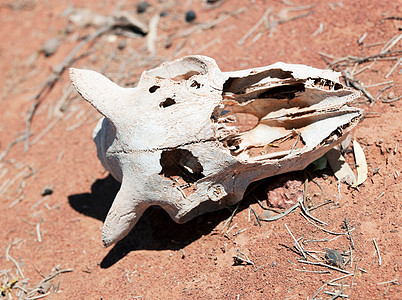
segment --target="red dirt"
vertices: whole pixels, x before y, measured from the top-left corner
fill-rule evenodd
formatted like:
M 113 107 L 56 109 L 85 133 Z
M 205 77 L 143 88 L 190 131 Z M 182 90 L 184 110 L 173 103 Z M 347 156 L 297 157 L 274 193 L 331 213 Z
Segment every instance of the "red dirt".
M 31 142 L 52 122 L 56 122 L 50 130 L 24 154 L 24 143 L 17 143 L 0 162 L 0 201 L 3 213 L 0 218 L 0 270 L 10 270 L 15 276 L 17 267 L 6 256 L 6 249 L 17 262 L 28 280 L 26 288 L 33 288 L 43 279 L 39 272 L 49 276 L 53 267 L 75 270 L 57 276 L 50 281 L 59 288 L 53 293 L 52 299 L 138 299 L 259 299 L 309 299 L 325 283 L 344 274 L 331 269 L 329 274 L 303 272 L 298 270 L 326 271 L 330 269 L 298 263 L 300 257 L 293 249 L 293 241 L 285 227 L 285 223 L 296 238 L 303 237 L 304 248 L 323 251 L 327 248 L 348 251 L 350 243 L 346 236 L 324 242 L 310 241 L 333 237 L 310 224 L 300 214 L 300 208 L 278 221 L 258 225 L 252 213 L 249 221 L 249 204 L 261 216 L 262 210 L 251 195 L 244 199 L 233 219 L 231 232 L 221 230 L 234 208 L 203 215 L 183 225 L 175 224 L 163 210 L 150 208 L 127 238 L 110 248 L 103 248 L 101 240 L 101 226 L 119 186 L 104 170 L 98 160 L 91 133 L 99 114 L 73 92 L 64 103 L 66 110 L 55 115 L 55 107 L 70 84 L 65 71 L 52 90 L 39 99 L 40 104 L 33 117 Z M 145 45 L 146 37 L 131 38 L 103 36 L 90 47 L 93 52 L 75 62 L 73 66 L 99 70 L 106 65 L 105 74 L 116 81 L 122 61 L 134 56 L 126 65 L 121 84 L 134 85 L 142 71 L 165 61 L 189 54 L 203 54 L 213 57 L 224 71 L 267 65 L 279 61 L 305 64 L 324 69 L 326 65 L 319 52 L 341 57 L 349 55 L 362 56 L 379 53 L 383 45 L 363 49 L 358 40 L 367 32 L 363 45 L 387 41 L 401 32 L 402 21 L 386 17 L 401 17 L 401 3 L 397 1 L 350 0 L 332 9 L 326 1 L 298 1 L 298 5 L 316 4 L 311 15 L 278 25 L 269 33 L 263 30 L 264 24 L 239 47 L 238 42 L 263 15 L 267 7 L 272 7 L 275 14 L 290 6 L 281 1 L 253 1 L 227 0 L 220 7 L 207 9 L 201 0 L 190 1 L 197 18 L 193 24 L 184 23 L 184 13 L 189 8 L 188 1 L 153 1 L 147 12 L 139 17 L 147 23 L 165 5 L 170 14 L 160 20 L 156 57 L 148 59 Z M 400 96 L 402 83 L 400 66 L 385 80 L 386 75 L 395 64 L 396 60 L 380 60 L 356 77 L 366 85 L 392 80 L 395 84 L 370 106 L 363 97 L 354 103 L 368 113 L 352 134 L 363 147 L 369 166 L 369 179 L 357 190 L 341 185 L 339 192 L 336 180 L 328 169 L 312 174 L 326 193 L 313 183 L 309 184 L 308 201 L 310 206 L 315 206 L 330 198 L 335 202 L 312 211 L 314 216 L 329 224 L 326 229 L 342 233 L 345 217 L 349 221 L 355 246 L 352 267 L 349 263 L 345 269 L 357 275 L 347 278 L 343 293 L 351 299 L 402 299 L 400 284 L 377 284 L 392 280 L 400 280 L 401 252 L 400 216 L 401 212 L 401 101 L 383 104 L 381 100 Z M 79 42 L 78 37 L 94 32 L 93 28 L 78 29 L 68 36 L 64 32 L 68 17 L 62 15 L 72 2 L 81 7 L 81 1 L 32 1 L 1 1 L 0 62 L 2 86 L 0 96 L 0 156 L 10 143 L 23 134 L 32 100 L 52 71 Z M 243 6 L 244 11 L 221 22 L 212 28 L 195 31 L 187 38 L 174 39 L 170 48 L 164 48 L 168 33 L 180 32 L 232 12 Z M 34 57 L 47 40 L 54 37 L 60 39 L 60 47 L 54 55 L 47 58 L 42 54 Z M 116 7 L 100 1 L 86 1 L 84 6 L 105 15 L 111 14 Z M 240 255 L 236 249 L 246 254 L 255 265 L 234 265 L 233 255 Z M 124 2 L 120 8 L 136 15 L 136 2 Z M 40 194 L 46 185 L 53 185 L 54 192 L 45 198 Z M 323 299 L 332 298 L 323 291 L 334 291 L 337 287 L 326 287 L 317 297 Z M 127 38 L 127 48 L 117 51 L 117 42 Z M 379 266 L 373 240 L 378 244 L 382 260 Z M 368 88 L 373 96 L 386 85 Z M 321 22 L 323 26 L 323 32 L 313 36 Z M 402 50 L 400 41 L 391 50 Z M 289 12 L 288 18 L 305 12 Z M 14 299 L 18 291 L 14 287 L 10 292 Z M 11 8 L 15 3 L 33 4 Z M 38 242 L 37 225 L 43 241 Z M 303 171 L 295 174 L 303 181 Z M 264 33 L 253 42 L 259 31 Z M 33 169 L 33 175 L 22 180 Z M 264 190 L 267 180 L 259 185 Z

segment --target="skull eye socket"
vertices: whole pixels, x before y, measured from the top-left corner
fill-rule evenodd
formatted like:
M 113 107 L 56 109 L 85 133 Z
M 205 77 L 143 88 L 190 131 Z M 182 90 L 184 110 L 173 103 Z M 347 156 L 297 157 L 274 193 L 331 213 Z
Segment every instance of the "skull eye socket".
M 160 88 L 160 86 L 155 85 L 151 87 L 150 86 L 149 91 L 150 93 L 154 93 L 156 90 Z
M 170 98 L 166 98 L 166 100 L 160 103 L 159 106 L 165 108 L 170 106 L 176 103 L 176 101 L 174 99 Z
M 166 150 L 161 153 L 160 164 L 162 168 L 161 172 L 158 174 L 170 179 L 174 178 L 182 180 L 186 183 L 194 183 L 200 179 L 206 177 L 203 173 L 203 167 L 196 156 L 194 156 L 192 152 L 186 149 L 176 149 L 172 150 Z

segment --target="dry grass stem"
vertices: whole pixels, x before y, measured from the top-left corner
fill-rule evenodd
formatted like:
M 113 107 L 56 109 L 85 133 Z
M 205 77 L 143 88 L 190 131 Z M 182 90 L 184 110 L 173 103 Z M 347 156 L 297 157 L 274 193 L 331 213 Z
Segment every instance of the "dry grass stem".
M 402 56 L 393 66 L 391 69 L 385 76 L 386 79 L 393 73 L 396 68 L 400 65 L 402 61 Z
M 207 30 L 212 28 L 231 17 L 238 15 L 246 11 L 246 7 L 242 7 L 228 14 L 223 15 L 218 18 L 215 20 L 209 21 L 192 27 L 179 33 L 169 37 L 167 43 L 168 45 L 172 43 L 172 41 L 176 39 L 190 36 L 193 33 L 200 30 Z
M 62 117 L 57 117 L 51 121 L 33 140 L 29 143 L 30 146 L 34 145 L 47 133 L 51 130 L 54 126 L 61 118 Z
M 42 241 L 42 239 L 40 229 L 40 225 L 39 221 L 36 225 L 36 229 L 37 237 L 38 242 L 41 243 Z
M 315 265 L 329 268 L 349 275 L 353 275 L 354 274 L 349 272 L 349 271 L 335 267 L 331 265 L 326 264 L 321 262 L 314 262 L 299 260 L 298 262 L 302 263 Z
M 366 88 L 370 88 L 379 86 L 388 84 L 392 84 L 395 82 L 393 81 L 386 81 L 388 82 L 383 82 L 370 85 L 366 85 Z
M 236 255 L 234 256 L 233 257 L 235 261 L 235 265 L 236 264 L 240 261 L 241 262 L 245 262 L 245 263 L 250 265 L 254 265 L 254 262 L 249 259 L 247 255 L 240 251 L 241 250 L 236 249 L 236 250 L 241 256 Z
M 365 32 L 358 41 L 359 46 L 360 45 L 363 44 L 364 39 L 367 37 L 367 32 Z
M 400 96 L 398 96 L 389 100 L 382 100 L 382 103 L 391 103 L 399 100 L 402 99 L 402 95 Z
M 373 238 L 372 240 L 374 244 L 375 248 L 378 258 L 378 263 L 380 267 L 382 263 L 382 261 L 379 249 L 375 239 Z
M 298 269 L 294 269 L 294 270 L 302 272 L 310 273 L 323 274 L 330 274 L 331 272 L 329 270 L 321 271 L 308 270 Z
M 333 300 L 339 297 L 346 298 L 350 297 L 349 296 L 344 294 L 342 294 L 344 290 L 342 288 L 340 291 L 336 293 L 334 292 L 324 291 L 324 294 L 327 294 L 332 296 L 334 296 L 329 299 L 332 300 Z
M 23 195 L 22 195 L 12 202 L 9 206 L 10 210 L 12 208 L 17 204 L 22 201 L 25 197 L 24 193 Z
M 295 204 L 287 210 L 282 213 L 280 213 L 274 216 L 267 218 L 260 218 L 260 221 L 264 221 L 269 222 L 277 220 L 287 215 L 295 209 L 300 205 L 300 202 L 298 202 Z
M 402 34 L 397 34 L 389 40 L 383 48 L 380 53 L 382 54 L 385 53 L 389 52 L 402 38 Z
M 307 257 L 302 247 L 295 238 L 290 230 L 287 225 L 288 224 L 284 224 L 288 232 L 291 236 L 295 243 L 295 246 L 296 248 L 307 261 Z
M 92 41 L 111 29 L 111 25 L 109 25 L 99 29 L 99 30 L 92 34 L 88 36 L 77 45 L 65 58 L 62 63 L 55 67 L 54 71 L 43 85 L 39 92 L 33 97 L 34 101 L 29 109 L 26 123 L 25 136 L 25 142 L 24 151 L 27 152 L 30 145 L 29 141 L 31 124 L 33 117 L 40 103 L 40 99 L 44 93 L 51 90 L 56 83 L 60 76 L 62 75 L 66 68 L 71 65 L 75 57 L 82 48 Z
M 344 223 L 347 231 L 350 242 L 351 248 L 354 249 L 355 249 L 355 247 L 352 235 L 350 229 L 349 223 L 346 217 L 344 220 Z
M 236 236 L 241 233 L 247 230 L 247 228 L 245 228 L 243 229 L 238 231 L 233 234 L 233 236 Z
M 47 195 L 43 197 L 33 205 L 31 206 L 30 210 L 33 210 L 37 208 L 38 206 L 49 198 L 49 195 Z
M 260 221 L 260 219 L 258 215 L 255 211 L 251 206 L 251 204 L 249 207 L 252 212 L 254 215 L 257 221 L 257 222 L 261 228 L 262 225 Z
M 267 8 L 263 15 L 255 25 L 239 40 L 237 44 L 240 46 L 244 44 L 247 39 L 262 25 L 267 17 L 268 17 L 272 10 L 272 8 L 268 7 L 270 8 Z
M 322 285 L 315 293 L 311 298 L 311 300 L 315 300 L 316 298 L 320 293 L 327 285 L 327 283 L 323 285 Z
M 348 232 L 342 233 L 334 232 L 326 229 L 318 225 L 311 221 L 302 213 L 301 214 L 308 222 L 316 227 L 321 230 L 327 233 L 334 235 L 346 235 L 347 233 Z
M 222 227 L 221 231 L 222 231 L 227 227 L 228 229 L 230 225 L 233 219 L 233 218 L 237 211 L 241 202 L 239 202 L 236 206 L 236 207 L 233 211 L 231 215 L 226 221 Z
M 5 149 L 5 150 L 0 153 L 0 161 L 4 160 L 3 159 L 9 152 L 13 146 L 25 140 L 27 138 L 24 136 L 22 136 L 9 143 Z
M 390 283 L 395 284 L 399 284 L 398 279 L 395 279 L 391 280 L 383 282 L 377 283 L 379 285 L 388 284 Z

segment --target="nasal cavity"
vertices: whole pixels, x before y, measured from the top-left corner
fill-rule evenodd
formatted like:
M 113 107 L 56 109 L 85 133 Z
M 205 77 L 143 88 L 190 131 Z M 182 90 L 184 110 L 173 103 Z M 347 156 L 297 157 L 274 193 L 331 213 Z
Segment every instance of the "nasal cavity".
M 160 88 L 160 86 L 155 85 L 151 87 L 150 86 L 149 91 L 150 93 L 154 93 L 156 90 Z
M 176 103 L 174 99 L 170 98 L 166 98 L 165 101 L 162 102 L 158 105 L 161 107 L 165 108 L 170 106 Z

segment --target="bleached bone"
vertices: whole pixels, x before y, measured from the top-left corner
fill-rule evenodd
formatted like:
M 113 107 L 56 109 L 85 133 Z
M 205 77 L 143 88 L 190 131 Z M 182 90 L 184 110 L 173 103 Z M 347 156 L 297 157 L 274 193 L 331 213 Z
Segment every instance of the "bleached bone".
M 221 72 L 214 60 L 204 56 L 188 56 L 143 73 L 136 88 L 122 88 L 100 74 L 90 70 L 70 69 L 71 80 L 78 92 L 104 116 L 95 128 L 93 137 L 96 144 L 99 158 L 106 169 L 122 184 L 105 221 L 102 234 L 103 244 L 108 246 L 124 238 L 135 225 L 145 210 L 152 205 L 162 206 L 177 223 L 183 223 L 201 214 L 235 204 L 241 200 L 247 187 L 251 182 L 283 173 L 303 169 L 345 138 L 347 133 L 358 123 L 363 111 L 347 105 L 360 94 L 343 86 L 339 81 L 339 73 L 328 70 L 321 70 L 301 65 L 278 63 L 266 67 L 232 72 Z

